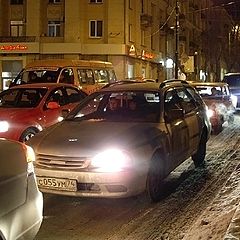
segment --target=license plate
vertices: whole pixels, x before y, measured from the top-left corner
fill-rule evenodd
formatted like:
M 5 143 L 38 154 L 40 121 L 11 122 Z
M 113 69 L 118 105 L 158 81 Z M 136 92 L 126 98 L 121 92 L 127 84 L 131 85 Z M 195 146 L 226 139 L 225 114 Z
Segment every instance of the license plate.
M 63 190 L 72 191 L 77 191 L 77 184 L 76 180 L 66 179 L 57 178 L 41 177 L 37 177 L 37 182 L 39 187 L 53 189 Z

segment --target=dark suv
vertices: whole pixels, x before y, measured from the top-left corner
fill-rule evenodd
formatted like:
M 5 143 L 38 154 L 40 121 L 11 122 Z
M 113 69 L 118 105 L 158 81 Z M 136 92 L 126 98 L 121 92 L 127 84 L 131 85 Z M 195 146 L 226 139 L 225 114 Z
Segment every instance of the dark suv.
M 39 187 L 44 192 L 74 196 L 95 197 L 107 197 L 112 198 L 132 196 L 140 193 L 146 190 L 152 201 L 158 201 L 162 193 L 161 182 L 168 174 L 189 157 L 192 157 L 194 163 L 197 167 L 203 163 L 206 151 L 206 144 L 210 135 L 210 124 L 206 114 L 206 107 L 197 91 L 186 82 L 178 80 L 171 80 L 161 83 L 125 81 L 113 84 L 90 95 L 69 114 L 64 121 L 40 133 L 31 139 L 28 144 L 32 146 L 36 152 L 37 156 L 35 168 Z

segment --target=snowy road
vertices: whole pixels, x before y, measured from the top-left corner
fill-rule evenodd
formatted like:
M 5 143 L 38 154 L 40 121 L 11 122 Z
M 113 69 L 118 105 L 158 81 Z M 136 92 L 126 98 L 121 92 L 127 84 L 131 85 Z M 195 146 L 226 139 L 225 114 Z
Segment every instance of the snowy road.
M 239 148 L 240 142 L 240 119 L 238 115 L 236 121 L 231 125 L 225 128 L 222 133 L 216 136 L 212 136 L 208 143 L 206 162 L 205 166 L 199 169 L 195 169 L 191 160 L 188 160 L 175 170 L 165 181 L 166 195 L 159 203 L 153 204 L 148 202 L 144 195 L 128 199 L 95 199 L 75 198 L 52 195 L 48 194 L 44 195 L 44 220 L 40 230 L 36 238 L 38 240 L 71 240 L 133 240 L 166 240 L 176 240 L 181 239 L 186 240 L 225 239 L 234 239 L 233 237 L 225 236 L 227 229 L 240 200 L 240 152 Z M 239 227 L 230 231 L 240 238 Z M 235 221 L 239 225 L 240 219 Z

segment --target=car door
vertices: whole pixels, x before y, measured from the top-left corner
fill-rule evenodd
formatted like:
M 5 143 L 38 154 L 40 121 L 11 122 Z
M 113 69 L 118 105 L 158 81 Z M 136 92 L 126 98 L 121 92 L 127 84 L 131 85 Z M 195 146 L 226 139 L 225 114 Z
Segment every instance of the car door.
M 50 92 L 48 96 L 44 105 L 44 117 L 45 127 L 51 126 L 53 124 L 57 123 L 59 120 L 59 118 L 62 114 L 62 109 L 66 110 L 71 111 L 80 101 L 84 99 L 87 95 L 83 92 L 74 87 L 58 87 L 60 88 L 56 88 Z M 54 102 L 56 103 L 58 107 L 54 108 L 49 108 L 47 107 L 49 102 Z
M 181 100 L 177 94 L 176 90 L 172 88 L 168 90 L 165 94 L 164 101 L 164 106 L 165 118 L 166 126 L 168 130 L 170 140 L 170 144 L 171 148 L 170 152 L 172 160 L 172 165 L 170 170 L 171 170 L 181 163 L 182 161 L 186 159 L 186 151 L 188 150 L 189 144 L 189 131 L 187 123 L 185 120 L 183 111 L 181 108 Z
M 188 130 L 188 150 L 186 153 L 188 158 L 198 147 L 201 131 L 200 133 L 200 129 L 202 129 L 200 125 L 202 121 L 200 114 L 201 114 L 199 108 L 197 108 L 194 98 L 192 96 L 186 88 L 181 88 L 177 89 L 177 91 L 178 96 L 182 98 L 181 104 L 182 108 L 184 111 L 184 117 Z

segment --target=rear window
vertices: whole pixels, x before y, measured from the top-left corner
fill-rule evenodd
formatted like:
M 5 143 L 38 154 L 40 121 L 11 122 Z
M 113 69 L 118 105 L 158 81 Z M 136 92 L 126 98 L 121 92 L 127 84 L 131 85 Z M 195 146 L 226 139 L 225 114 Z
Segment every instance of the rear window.
M 240 87 L 240 74 L 238 74 L 234 75 L 224 76 L 224 77 L 223 81 L 225 82 L 230 86 L 235 86 Z

